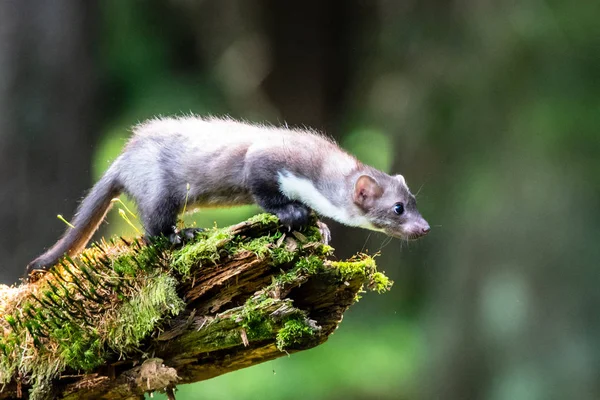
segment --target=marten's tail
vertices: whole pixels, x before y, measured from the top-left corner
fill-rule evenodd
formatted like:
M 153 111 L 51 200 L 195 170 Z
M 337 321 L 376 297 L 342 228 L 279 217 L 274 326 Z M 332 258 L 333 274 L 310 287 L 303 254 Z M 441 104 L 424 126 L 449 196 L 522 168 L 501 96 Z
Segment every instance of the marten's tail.
M 66 254 L 72 256 L 76 254 L 82 250 L 95 232 L 110 208 L 112 199 L 120 194 L 121 190 L 114 172 L 110 170 L 102 177 L 85 198 L 80 205 L 72 222 L 73 228 L 69 227 L 64 235 L 60 238 L 58 242 L 28 265 L 27 270 L 28 275 L 36 270 L 47 270 L 54 265 Z

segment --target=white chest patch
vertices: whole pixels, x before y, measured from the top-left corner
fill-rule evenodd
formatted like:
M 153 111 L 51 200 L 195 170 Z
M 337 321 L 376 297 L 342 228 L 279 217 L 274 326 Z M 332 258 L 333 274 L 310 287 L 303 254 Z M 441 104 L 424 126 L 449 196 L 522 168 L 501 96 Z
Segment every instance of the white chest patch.
M 298 177 L 292 174 L 287 171 L 279 172 L 279 183 L 281 193 L 293 200 L 297 200 L 311 208 L 319 214 L 333 219 L 343 224 L 350 226 L 354 226 L 372 230 L 377 230 L 363 215 L 353 215 L 343 208 L 335 205 L 322 193 L 318 190 L 310 180 Z

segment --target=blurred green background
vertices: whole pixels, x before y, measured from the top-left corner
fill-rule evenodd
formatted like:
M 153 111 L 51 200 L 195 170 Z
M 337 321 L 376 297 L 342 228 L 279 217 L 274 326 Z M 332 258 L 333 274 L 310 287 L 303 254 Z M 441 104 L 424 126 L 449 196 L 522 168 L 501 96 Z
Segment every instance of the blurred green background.
M 226 115 L 251 121 L 314 127 L 328 133 L 364 161 L 389 172 L 402 173 L 418 196 L 419 208 L 432 225 L 431 235 L 407 246 L 378 234 L 330 224 L 338 257 L 345 257 L 364 249 L 383 252 L 377 263 L 396 283 L 390 294 L 368 295 L 348 312 L 340 328 L 324 346 L 200 383 L 180 386 L 177 399 L 596 399 L 600 398 L 600 247 L 596 243 L 600 230 L 600 1 L 524 0 L 520 1 L 352 0 L 343 1 L 203 0 L 4 1 L 0 8 L 0 281 L 14 283 L 30 260 L 55 241 L 64 228 L 55 214 L 71 217 L 77 202 L 121 149 L 133 124 L 152 116 L 190 113 Z M 203 211 L 189 218 L 201 226 L 234 223 L 258 211 L 253 207 L 219 211 Z M 113 211 L 101 234 L 133 234 Z

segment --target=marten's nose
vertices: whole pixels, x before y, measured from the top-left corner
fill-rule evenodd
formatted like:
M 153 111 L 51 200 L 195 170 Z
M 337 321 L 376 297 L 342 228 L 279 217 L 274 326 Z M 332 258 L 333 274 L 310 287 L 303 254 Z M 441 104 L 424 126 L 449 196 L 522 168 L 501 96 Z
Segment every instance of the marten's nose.
M 420 222 L 420 227 L 418 228 L 419 236 L 424 236 L 428 234 L 431 229 L 430 230 L 430 226 L 426 220 L 422 219 Z
M 418 220 L 416 222 L 413 226 L 412 229 L 413 235 L 414 235 L 418 238 L 424 236 L 428 234 L 430 230 L 430 226 L 428 222 L 426 220 L 419 216 Z

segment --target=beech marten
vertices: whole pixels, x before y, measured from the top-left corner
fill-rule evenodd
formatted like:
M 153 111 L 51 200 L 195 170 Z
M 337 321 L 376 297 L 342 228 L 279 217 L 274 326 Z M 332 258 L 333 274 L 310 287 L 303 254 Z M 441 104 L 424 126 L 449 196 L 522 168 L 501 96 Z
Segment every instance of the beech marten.
M 48 269 L 66 254 L 72 256 L 84 248 L 110 208 L 112 199 L 123 192 L 136 202 L 147 237 L 165 235 L 177 241 L 176 220 L 186 201 L 193 206 L 230 206 L 256 203 L 266 211 L 274 214 L 291 230 L 307 224 L 311 210 L 344 224 L 382 232 L 402 239 L 415 239 L 429 233 L 430 227 L 417 209 L 415 198 L 408 188 L 402 175 L 391 176 L 361 162 L 343 150 L 332 140 L 312 130 L 282 128 L 238 122 L 230 119 L 191 117 L 156 118 L 140 124 L 133 129 L 134 133 L 122 152 L 81 203 L 69 229 L 55 245 L 28 265 L 28 272 Z

